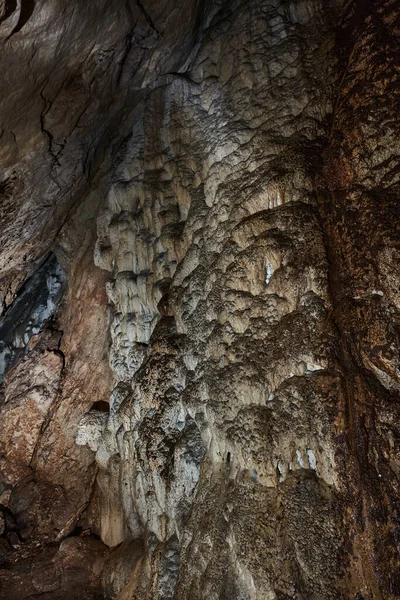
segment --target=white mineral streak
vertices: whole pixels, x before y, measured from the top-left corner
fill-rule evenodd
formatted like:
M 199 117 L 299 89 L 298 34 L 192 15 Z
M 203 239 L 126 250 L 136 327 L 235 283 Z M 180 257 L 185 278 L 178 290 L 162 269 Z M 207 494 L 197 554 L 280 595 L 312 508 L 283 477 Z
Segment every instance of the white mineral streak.
M 113 178 L 105 208 L 99 219 L 95 263 L 111 273 L 107 293 L 112 309 L 110 363 L 119 383 L 112 396 L 110 416 L 100 445 L 85 425 L 84 436 L 96 447 L 103 512 L 102 538 L 113 546 L 128 538 L 147 539 L 148 551 L 141 564 L 138 581 L 160 586 L 180 598 L 221 598 L 215 590 L 226 587 L 224 598 L 276 598 L 273 581 L 279 580 L 288 597 L 292 597 L 290 557 L 283 567 L 275 550 L 259 570 L 256 552 L 246 551 L 247 546 L 271 544 L 271 515 L 277 515 L 282 501 L 289 529 L 295 527 L 304 511 L 318 512 L 309 538 L 325 544 L 327 560 L 335 563 L 325 520 L 335 521 L 325 510 L 326 486 L 337 486 L 328 407 L 320 398 L 326 364 L 321 348 L 320 330 L 328 315 L 327 264 L 321 232 L 310 196 L 312 183 L 300 145 L 319 135 L 320 125 L 311 100 L 315 94 L 325 95 L 323 84 L 313 85 L 300 46 L 327 24 L 320 2 L 291 3 L 289 13 L 271 1 L 235 4 L 227 21 L 212 26 L 185 75 L 160 80 L 143 102 Z M 330 580 L 322 581 L 307 543 L 295 552 L 318 598 L 335 597 Z M 304 41 L 291 32 L 298 22 L 304 23 Z M 327 48 L 315 47 L 322 65 Z M 111 522 L 118 523 L 113 535 Z

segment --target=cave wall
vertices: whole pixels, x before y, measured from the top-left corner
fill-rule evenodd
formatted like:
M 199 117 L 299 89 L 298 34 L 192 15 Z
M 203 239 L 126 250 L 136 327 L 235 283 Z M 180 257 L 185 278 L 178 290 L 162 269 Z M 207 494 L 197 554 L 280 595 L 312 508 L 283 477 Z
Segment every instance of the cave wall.
M 31 3 L 32 14 L 19 30 L 26 3 L 3 2 L 4 47 L 31 75 L 16 74 L 15 111 L 5 97 L 2 109 L 15 143 L 6 140 L 2 192 L 2 261 L 3 327 L 10 347 L 19 349 L 1 387 L 1 497 L 4 531 L 1 541 L 0 598 L 64 598 L 269 600 L 302 599 L 390 600 L 400 597 L 398 548 L 399 440 L 399 246 L 398 223 L 399 153 L 398 100 L 399 2 L 239 0 L 230 2 L 111 3 L 78 11 L 74 3 Z M 40 269 L 50 250 L 62 275 L 62 298 L 36 332 L 31 303 L 20 318 L 26 288 L 34 299 L 47 294 Z M 85 96 L 84 124 L 71 117 L 82 110 L 81 93 Z M 30 36 L 45 40 L 34 53 Z M 102 68 L 93 66 L 100 52 Z

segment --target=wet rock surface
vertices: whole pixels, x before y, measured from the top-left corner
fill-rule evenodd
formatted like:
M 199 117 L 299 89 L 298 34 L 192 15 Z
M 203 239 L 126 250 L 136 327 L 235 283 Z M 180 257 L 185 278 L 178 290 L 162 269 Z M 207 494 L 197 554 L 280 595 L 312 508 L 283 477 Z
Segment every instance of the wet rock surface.
M 2 240 L 0 288 L 3 299 L 2 345 L 20 349 L 8 363 L 0 398 L 0 598 L 22 600 L 39 596 L 50 599 L 181 600 L 392 600 L 400 598 L 398 546 L 399 446 L 399 193 L 398 56 L 400 29 L 398 0 L 372 2 L 263 0 L 224 2 L 102 2 L 82 8 L 63 2 L 0 3 L 0 29 L 5 51 L 22 69 L 2 75 L 14 89 L 14 108 L 6 94 L 0 108 L 8 130 L 2 128 Z M 51 299 L 52 310 L 33 317 Z
M 0 377 L 1 383 L 6 372 L 27 350 L 32 337 L 39 334 L 51 317 L 55 316 L 65 280 L 65 275 L 54 254 L 51 254 L 22 287 L 12 305 L 4 310 L 4 316 L 0 322 Z

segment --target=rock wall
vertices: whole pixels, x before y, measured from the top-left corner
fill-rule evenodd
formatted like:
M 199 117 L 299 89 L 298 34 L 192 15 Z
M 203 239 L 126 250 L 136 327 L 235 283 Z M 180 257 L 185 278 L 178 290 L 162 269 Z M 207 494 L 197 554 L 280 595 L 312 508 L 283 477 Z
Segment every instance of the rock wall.
M 31 313 L 18 310 L 30 281 L 38 281 L 37 302 L 46 294 L 39 271 L 18 291 L 39 258 L 52 249 L 65 287 L 59 309 L 49 313 L 9 366 L 1 391 L 2 495 L 4 534 L 1 540 L 0 598 L 22 600 L 40 595 L 47 599 L 190 600 L 393 600 L 400 597 L 398 546 L 399 444 L 399 244 L 398 221 L 399 162 L 398 92 L 399 0 L 364 2 L 308 0 L 237 0 L 228 2 L 185 3 L 184 9 L 173 2 L 117 3 L 73 13 L 51 37 L 47 25 L 61 7 L 31 4 L 31 17 L 5 39 L 7 50 L 17 57 L 38 26 L 54 57 L 76 38 L 94 53 L 112 47 L 100 75 L 93 70 L 87 109 L 92 119 L 59 145 L 57 127 L 45 111 L 40 120 L 52 166 L 43 176 L 36 166 L 43 151 L 40 145 L 13 158 L 13 173 L 29 160 L 34 195 L 47 185 L 51 208 L 28 196 L 39 218 L 21 236 L 20 221 L 5 222 L 3 260 L 14 259 L 2 270 L 3 329 L 13 340 Z M 63 53 L 69 69 L 60 60 L 46 85 L 67 87 L 68 69 L 82 77 L 88 63 L 78 51 Z M 30 210 L 25 192 L 18 196 L 4 182 L 5 202 L 21 215 Z M 64 128 L 70 104 L 78 111 L 80 94 L 72 87 L 59 117 Z M 19 75 L 20 102 L 26 106 L 27 84 Z M 5 2 L 2 26 L 17 18 Z M 51 187 L 62 171 L 62 185 L 55 194 Z M 29 7 L 17 2 L 20 23 Z

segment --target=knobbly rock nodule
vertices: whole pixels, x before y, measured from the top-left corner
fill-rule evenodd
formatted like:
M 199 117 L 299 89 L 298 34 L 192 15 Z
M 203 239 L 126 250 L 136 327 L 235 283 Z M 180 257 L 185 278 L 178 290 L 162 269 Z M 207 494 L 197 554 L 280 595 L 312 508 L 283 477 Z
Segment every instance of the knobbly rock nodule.
M 65 0 L 33 2 L 0 2 L 1 85 L 0 174 L 1 219 L 0 282 L 0 600 L 95 600 L 395 600 L 400 598 L 398 547 L 399 445 L 399 158 L 398 91 L 399 1 L 281 0 L 98 2 L 85 5 Z

